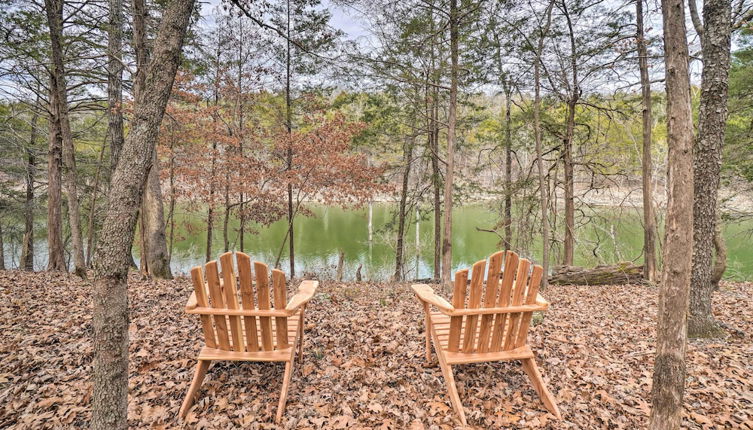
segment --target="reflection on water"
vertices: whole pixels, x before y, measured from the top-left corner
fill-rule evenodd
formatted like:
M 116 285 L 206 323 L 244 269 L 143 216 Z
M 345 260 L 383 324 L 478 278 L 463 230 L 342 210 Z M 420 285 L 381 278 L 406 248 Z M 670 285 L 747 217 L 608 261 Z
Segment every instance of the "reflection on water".
M 344 209 L 336 207 L 312 206 L 313 217 L 298 216 L 295 222 L 296 271 L 298 276 L 304 273 L 316 274 L 322 278 L 334 278 L 339 253 L 344 252 L 344 279 L 353 280 L 359 265 L 364 280 L 388 280 L 394 272 L 395 262 L 394 204 L 375 204 L 373 208 L 373 240 L 369 242 L 368 209 Z M 622 261 L 641 262 L 642 228 L 640 215 L 635 210 L 599 209 L 590 223 L 577 229 L 575 264 L 585 266 Z M 455 208 L 453 219 L 453 270 L 468 267 L 499 249 L 499 236 L 485 231 L 494 227 L 497 217 L 492 207 L 484 205 L 471 205 Z M 171 265 L 174 273 L 185 273 L 204 261 L 206 238 L 204 213 L 182 211 L 177 214 L 175 241 Z M 431 277 L 433 260 L 433 213 L 411 213 L 405 238 L 405 275 L 407 279 Z M 746 246 L 753 223 L 727 225 L 724 232 L 728 247 L 728 270 L 725 277 L 744 281 L 753 278 L 753 248 Z M 288 224 L 283 220 L 268 226 L 256 226 L 256 231 L 245 236 L 245 251 L 256 260 L 274 264 Z M 516 251 L 536 261 L 541 260 L 541 244 L 538 236 L 524 240 L 516 239 Z M 35 245 L 37 253 L 35 267 L 41 270 L 46 266 L 46 248 L 43 231 L 38 227 Z M 18 245 L 6 242 L 6 266 L 15 268 L 18 263 Z M 230 221 L 230 250 L 238 250 L 238 219 Z M 216 229 L 213 238 L 213 255 L 218 256 L 223 250 L 222 230 Z M 287 272 L 289 264 L 286 245 L 280 261 L 281 268 Z M 524 231 L 514 224 L 514 235 Z M 135 245 L 134 256 L 138 258 L 138 249 Z

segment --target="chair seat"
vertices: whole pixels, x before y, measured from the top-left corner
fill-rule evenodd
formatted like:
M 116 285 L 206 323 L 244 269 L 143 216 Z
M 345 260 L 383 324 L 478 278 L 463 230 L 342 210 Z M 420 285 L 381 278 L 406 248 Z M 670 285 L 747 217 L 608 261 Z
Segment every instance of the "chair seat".
M 198 358 L 200 360 L 217 360 L 240 361 L 290 361 L 298 332 L 300 317 L 298 314 L 287 318 L 287 326 L 289 347 L 282 349 L 276 349 L 272 351 L 240 351 L 224 350 L 219 348 L 203 347 Z M 276 340 L 277 332 L 275 318 L 270 318 L 272 329 L 272 338 Z M 261 344 L 262 338 L 260 320 L 257 317 L 257 339 Z M 246 334 L 245 325 L 241 318 L 241 323 L 243 335 L 242 339 L 246 340 Z
M 439 340 L 441 352 L 445 357 L 448 364 L 476 363 L 494 361 L 503 361 L 520 360 L 535 357 L 528 344 L 514 349 L 491 352 L 450 352 L 449 347 L 450 317 L 439 312 L 432 312 L 430 316 L 433 328 Z M 464 343 L 465 325 L 468 318 L 463 318 L 463 326 L 460 332 L 460 346 Z M 477 324 L 476 333 L 476 340 L 480 329 L 480 324 Z

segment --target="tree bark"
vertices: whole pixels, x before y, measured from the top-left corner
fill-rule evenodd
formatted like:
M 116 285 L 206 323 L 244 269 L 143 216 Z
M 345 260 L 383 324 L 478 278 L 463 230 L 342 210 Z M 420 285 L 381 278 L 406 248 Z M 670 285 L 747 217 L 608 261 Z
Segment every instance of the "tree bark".
M 164 208 L 159 175 L 159 163 L 155 149 L 152 155 L 151 167 L 148 174 L 142 205 L 145 239 L 144 250 L 149 274 L 154 277 L 162 279 L 172 279 L 165 229 Z
M 94 366 L 91 428 L 96 430 L 103 429 L 127 429 L 128 357 L 128 311 L 127 278 L 130 261 L 130 253 L 138 213 L 133 209 L 139 207 L 157 136 L 179 62 L 184 38 L 194 2 L 190 0 L 172 0 L 164 12 L 156 40 L 153 58 L 145 74 L 144 91 L 139 93 L 129 133 L 124 143 L 111 183 L 109 204 L 95 256 L 95 268 L 93 323 Z
M 67 270 L 64 258 L 64 251 L 62 235 L 62 143 L 59 122 L 55 119 L 56 114 L 51 101 L 49 111 L 48 182 L 48 204 L 47 227 L 48 257 L 47 271 L 63 271 Z M 50 91 L 50 99 L 54 98 L 54 91 Z
M 1 223 L 0 222 L 0 270 L 6 270 L 5 261 L 4 249 L 4 245 L 2 227 Z
M 206 245 L 205 262 L 208 262 L 212 260 L 213 222 L 214 224 L 214 198 L 216 191 L 215 176 L 216 178 L 216 161 L 217 143 L 213 141 L 212 148 L 209 192 L 209 203 L 207 211 L 207 238 Z
M 123 124 L 122 95 L 123 56 L 122 47 L 123 15 L 123 5 L 122 0 L 109 0 L 108 49 L 108 83 L 107 87 L 108 97 L 108 136 L 110 140 L 110 170 L 108 176 L 110 178 L 115 169 L 124 138 Z
M 24 208 L 25 227 L 22 244 L 22 250 L 19 265 L 23 270 L 30 271 L 34 270 L 33 264 L 34 260 L 34 188 L 36 169 L 36 158 L 35 154 L 36 138 L 36 130 L 39 116 L 38 111 L 34 108 L 31 120 L 29 145 L 26 149 L 25 201 Z
M 563 9 L 568 25 L 571 52 L 570 61 L 572 84 L 567 102 L 566 136 L 563 142 L 563 149 L 562 153 L 564 177 L 565 211 L 565 221 L 563 265 L 569 266 L 573 264 L 575 239 L 574 194 L 574 170 L 572 153 L 575 127 L 575 114 L 577 104 L 581 94 L 578 81 L 578 71 L 576 43 L 572 21 L 567 10 L 567 2 L 563 1 Z
M 587 268 L 571 266 L 563 266 L 555 267 L 549 279 L 549 284 L 564 285 L 635 285 L 642 284 L 643 278 L 643 267 L 629 262 L 621 262 L 617 264 L 597 266 L 593 268 Z
M 403 281 L 403 275 L 404 238 L 406 219 L 406 208 L 408 189 L 412 160 L 413 146 L 413 142 L 406 141 L 403 146 L 404 154 L 404 168 L 402 178 L 402 185 L 398 213 L 398 229 L 396 243 L 396 248 L 395 271 L 393 277 L 394 281 Z
M 224 207 L 223 230 L 223 244 L 224 252 L 229 252 L 229 224 L 231 213 L 230 199 L 229 188 L 229 172 L 226 168 L 225 174 L 224 183 Z
M 511 249 L 512 235 L 512 217 L 511 213 L 512 199 L 512 148 L 511 125 L 511 106 L 512 86 L 507 82 L 504 83 L 505 101 L 505 120 L 504 124 L 505 136 L 505 174 L 504 219 L 504 247 L 505 251 Z
M 54 118 L 58 125 L 59 134 L 55 137 L 61 139 L 62 145 L 63 169 L 63 177 L 68 208 L 69 221 L 72 243 L 72 251 L 74 262 L 74 273 L 81 277 L 86 277 L 86 267 L 83 248 L 82 232 L 80 226 L 79 201 L 77 193 L 75 151 L 68 113 L 67 91 L 63 56 L 64 52 L 62 43 L 63 33 L 63 0 L 45 0 L 45 7 L 50 36 L 51 58 L 53 65 L 51 72 L 51 100 L 51 110 L 55 113 Z
M 717 217 L 717 202 L 720 176 L 721 162 L 727 115 L 728 81 L 730 65 L 731 5 L 728 0 L 705 0 L 703 10 L 703 30 L 701 38 L 703 65 L 701 84 L 701 97 L 699 109 L 698 132 L 693 153 L 694 181 L 695 186 L 694 203 L 693 258 L 688 325 L 688 336 L 692 338 L 703 337 L 716 337 L 724 332 L 714 319 L 712 312 L 712 294 L 714 287 L 712 280 L 712 257 Z
M 635 0 L 636 8 L 636 19 L 637 29 L 636 34 L 640 73 L 642 100 L 642 182 L 643 204 L 644 239 L 643 249 L 644 257 L 644 266 L 643 275 L 645 279 L 652 282 L 656 281 L 656 223 L 654 215 L 652 188 L 652 172 L 653 168 L 652 157 L 652 121 L 650 80 L 648 72 L 648 58 L 647 43 L 644 30 L 643 0 Z
M 535 146 L 539 187 L 542 230 L 542 265 L 544 275 L 542 279 L 542 289 L 548 285 L 549 263 L 549 228 L 548 211 L 549 207 L 548 194 L 548 190 L 549 186 L 545 174 L 542 145 L 541 106 L 541 78 L 542 58 L 545 39 L 551 25 L 551 15 L 554 4 L 552 0 L 546 10 L 546 25 L 541 31 L 537 43 L 536 58 L 534 64 L 534 88 L 535 92 L 534 101 L 534 122 Z
M 442 249 L 441 230 L 442 226 L 441 187 L 441 176 L 439 162 L 439 125 L 438 121 L 439 107 L 439 71 L 436 65 L 436 60 L 435 29 L 433 11 L 432 9 L 431 16 L 431 31 L 432 35 L 431 42 L 431 70 L 433 83 L 431 100 L 430 127 L 430 143 L 433 193 L 434 225 L 433 279 L 439 280 L 441 275 L 441 259 Z
M 693 170 L 692 166 L 693 126 L 688 65 L 689 56 L 686 36 L 684 0 L 662 0 L 666 76 L 668 148 L 668 199 L 665 226 L 666 232 L 659 302 L 657 334 L 657 349 L 654 367 L 652 393 L 652 406 L 649 428 L 653 430 L 679 429 L 682 415 L 684 387 L 686 370 L 685 359 L 687 336 L 687 316 L 692 254 L 693 221 Z
M 715 256 L 714 265 L 711 281 L 714 292 L 719 289 L 719 284 L 726 269 L 727 261 L 727 250 L 721 229 L 721 221 L 717 211 L 717 219 L 715 228 L 714 241 Z
M 167 248 L 167 241 L 165 232 L 164 207 L 160 179 L 160 173 L 155 141 L 155 148 L 150 165 L 141 208 L 142 215 L 141 219 L 143 231 L 142 264 L 148 275 L 162 279 L 172 279 Z M 136 104 L 140 98 L 138 94 L 144 90 L 148 57 L 148 52 L 146 44 L 146 23 L 147 11 L 143 0 L 134 0 L 134 29 L 133 34 L 137 65 L 137 71 L 134 86 L 134 93 Z
M 442 281 L 446 288 L 450 288 L 452 277 L 451 273 L 452 267 L 452 217 L 454 170 L 454 152 L 456 141 L 456 125 L 458 81 L 458 42 L 459 38 L 457 0 L 450 0 L 450 58 L 451 58 L 449 107 L 448 111 L 447 156 L 447 168 L 444 187 L 444 209 L 443 224 L 444 230 L 442 246 Z
M 237 116 L 237 126 L 239 143 L 238 150 L 240 158 L 243 159 L 244 155 L 244 108 L 243 85 L 243 67 L 245 58 L 243 49 L 245 42 L 244 26 L 239 18 L 239 42 L 238 47 L 237 92 L 236 104 Z M 244 194 L 242 190 L 238 196 L 240 204 L 238 208 L 239 224 L 239 250 L 244 253 L 244 243 L 246 216 L 245 211 Z
M 292 114 L 291 81 L 292 76 L 291 65 L 291 18 L 290 1 L 288 0 L 287 4 L 286 47 L 286 86 L 285 90 L 286 104 L 286 125 L 288 136 L 292 134 Z M 290 276 L 291 279 L 295 277 L 295 257 L 294 234 L 294 224 L 293 195 L 292 184 L 288 183 L 287 189 L 288 199 L 288 233 L 287 237 L 289 245 L 289 254 Z M 287 151 L 287 169 L 292 171 L 293 155 L 292 141 L 289 139 Z
M 92 188 L 88 216 L 87 229 L 88 237 L 86 251 L 86 263 L 87 267 L 90 267 L 92 260 L 92 256 L 94 248 L 95 234 L 95 226 L 96 200 L 100 185 L 100 178 L 102 166 L 103 163 L 105 150 L 107 145 L 103 144 L 100 153 L 95 173 L 94 183 Z

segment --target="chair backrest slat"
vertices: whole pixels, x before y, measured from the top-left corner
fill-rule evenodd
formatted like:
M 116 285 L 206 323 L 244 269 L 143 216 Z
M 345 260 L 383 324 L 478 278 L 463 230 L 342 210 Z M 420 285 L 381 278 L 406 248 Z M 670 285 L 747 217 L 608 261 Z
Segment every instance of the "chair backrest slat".
M 543 276 L 542 266 L 534 265 L 528 260 L 520 258 L 514 251 L 501 251 L 490 255 L 488 262 L 488 271 L 484 285 L 484 272 L 487 265 L 487 260 L 477 261 L 473 266 L 471 274 L 470 285 L 468 285 L 468 268 L 456 272 L 452 304 L 456 311 L 464 310 L 464 315 L 451 316 L 447 347 L 448 352 L 483 353 L 506 351 L 525 346 L 533 311 L 519 312 L 500 312 L 495 309 L 488 313 L 482 313 L 484 308 L 508 308 L 512 306 L 535 305 L 541 280 Z
M 216 261 L 211 261 L 205 265 L 207 282 L 209 289 L 209 294 L 212 307 L 218 309 L 226 309 L 225 300 L 220 283 L 219 278 Z M 228 336 L 228 329 L 225 315 L 215 315 L 214 317 L 218 340 L 220 350 L 228 350 L 231 348 Z
M 220 261 L 222 269 L 223 287 L 225 298 L 225 302 L 228 309 L 239 309 L 238 297 L 236 283 L 235 271 L 233 261 L 233 255 L 231 251 L 220 255 Z M 234 351 L 244 352 L 245 348 L 241 323 L 241 318 L 238 316 L 229 316 L 231 337 L 233 343 L 232 347 Z
M 455 280 L 452 300 L 452 304 L 455 309 L 461 309 L 465 307 L 465 303 L 468 275 L 468 269 L 459 270 L 455 275 Z M 450 330 L 448 342 L 448 350 L 452 352 L 457 352 L 459 348 L 460 339 L 463 322 L 463 316 L 452 316 L 450 322 Z
M 521 305 L 523 300 L 525 290 L 528 284 L 530 265 L 530 261 L 526 259 L 522 259 L 519 263 L 517 273 L 515 285 L 512 294 L 512 305 L 517 306 Z M 508 316 L 508 320 L 503 349 L 506 350 L 513 349 L 517 340 L 517 333 L 522 313 L 513 313 Z
M 286 282 L 284 273 L 280 270 L 274 269 L 272 271 L 272 281 L 274 293 L 274 308 L 277 310 L 284 310 L 287 304 L 286 293 Z M 275 317 L 276 338 L 277 348 L 282 349 L 288 348 L 287 317 Z
M 241 294 L 241 299 L 243 308 L 248 310 L 255 309 L 253 283 L 253 277 L 251 269 L 251 259 L 246 253 L 236 252 Z M 258 331 L 256 317 L 252 316 L 244 316 L 244 323 L 247 351 L 255 352 L 259 350 Z
M 210 307 L 221 312 L 214 314 L 200 314 L 205 340 L 207 347 L 236 352 L 254 352 L 287 349 L 291 347 L 288 335 L 288 317 L 282 316 L 278 317 L 251 315 L 229 315 L 221 311 L 263 311 L 278 310 L 285 310 L 287 303 L 286 281 L 284 271 L 272 270 L 271 283 L 268 266 L 260 262 L 253 262 L 253 271 L 250 257 L 246 254 L 238 252 L 234 260 L 232 252 L 220 255 L 221 273 L 216 260 L 206 263 L 203 272 L 201 267 L 196 267 L 191 270 L 196 299 L 196 306 L 200 308 Z
M 191 271 L 192 279 L 196 298 L 198 307 L 208 307 L 209 305 L 207 294 L 201 267 L 194 267 Z M 201 315 L 200 317 L 206 345 L 211 348 L 216 348 L 216 343 L 213 325 L 211 316 L 207 315 Z
M 499 294 L 496 305 L 499 307 L 509 306 L 511 290 L 517 270 L 519 258 L 515 252 L 507 251 L 506 255 L 502 280 L 499 289 Z M 502 343 L 504 332 L 504 328 L 508 322 L 507 314 L 497 314 L 495 318 L 494 327 L 489 351 L 496 352 L 500 350 Z
M 538 265 L 534 265 L 533 267 L 524 302 L 526 305 L 535 304 L 543 274 L 543 268 Z M 521 323 L 514 346 L 516 348 L 525 345 L 531 320 L 534 312 L 525 312 L 521 318 Z
M 269 277 L 268 268 L 266 264 L 258 262 L 254 262 L 254 268 L 258 299 L 258 310 L 270 310 Z M 261 335 L 261 343 L 263 351 L 270 351 L 274 350 L 274 344 L 273 340 L 271 318 L 269 317 L 260 317 Z
M 485 291 L 484 296 L 483 307 L 487 308 L 495 306 L 498 292 L 498 287 L 500 283 L 500 276 L 504 252 L 500 251 L 490 256 Z M 490 336 L 493 328 L 494 314 L 486 314 L 481 316 L 481 321 L 478 338 L 477 346 L 476 348 L 478 352 L 488 352 L 489 346 Z
M 482 292 L 484 277 L 484 273 L 486 265 L 486 260 L 482 260 L 477 262 L 473 265 L 471 278 L 469 302 L 467 308 L 470 309 L 476 309 L 481 306 Z M 463 342 L 463 352 L 472 352 L 475 348 L 475 339 L 479 315 L 468 315 L 466 321 Z

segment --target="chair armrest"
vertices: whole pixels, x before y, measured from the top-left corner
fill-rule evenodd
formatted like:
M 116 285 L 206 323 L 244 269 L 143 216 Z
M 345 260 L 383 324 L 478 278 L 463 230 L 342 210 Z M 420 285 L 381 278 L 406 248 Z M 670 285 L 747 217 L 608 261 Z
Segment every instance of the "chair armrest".
M 455 308 L 443 298 L 435 294 L 432 288 L 425 284 L 413 284 L 411 287 L 414 292 L 419 299 L 424 302 L 433 305 L 439 309 L 444 313 L 453 312 Z
M 297 292 L 289 301 L 285 309 L 287 312 L 292 313 L 310 301 L 318 287 L 318 281 L 308 280 L 304 280 L 300 285 Z
M 542 296 L 538 293 L 537 292 L 536 304 L 544 307 L 544 309 L 545 311 L 548 307 L 550 303 Z
M 185 307 L 185 311 L 187 312 L 193 310 L 197 308 L 197 303 L 196 294 L 194 290 L 189 297 Z

